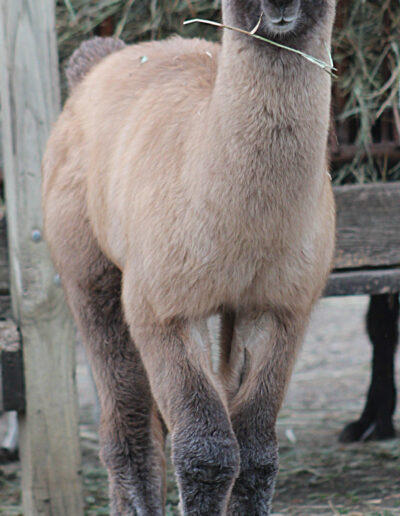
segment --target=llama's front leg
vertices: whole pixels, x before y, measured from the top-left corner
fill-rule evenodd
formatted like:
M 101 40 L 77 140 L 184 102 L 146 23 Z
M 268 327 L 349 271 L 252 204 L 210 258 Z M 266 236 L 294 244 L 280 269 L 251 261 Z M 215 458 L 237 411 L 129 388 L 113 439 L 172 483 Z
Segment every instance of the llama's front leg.
M 175 323 L 165 327 L 154 326 L 145 328 L 138 328 L 132 325 L 134 337 L 139 346 L 142 358 L 146 368 L 154 396 L 171 433 L 173 459 L 179 488 L 183 515 L 192 515 L 219 516 L 225 514 L 231 488 L 239 470 L 239 449 L 230 422 L 222 391 L 213 379 L 209 364 L 208 350 L 205 341 L 206 321 L 194 328 L 185 323 Z
M 296 350 L 305 326 L 304 322 L 295 323 L 291 318 L 269 314 L 259 314 L 251 316 L 239 316 L 236 323 L 230 360 L 232 381 L 241 382 L 236 387 L 231 385 L 230 392 L 235 393 L 230 401 L 231 422 L 240 447 L 240 474 L 235 483 L 231 496 L 228 515 L 233 516 L 258 516 L 270 514 L 275 479 L 278 469 L 278 449 L 275 428 L 276 420 L 295 358 Z

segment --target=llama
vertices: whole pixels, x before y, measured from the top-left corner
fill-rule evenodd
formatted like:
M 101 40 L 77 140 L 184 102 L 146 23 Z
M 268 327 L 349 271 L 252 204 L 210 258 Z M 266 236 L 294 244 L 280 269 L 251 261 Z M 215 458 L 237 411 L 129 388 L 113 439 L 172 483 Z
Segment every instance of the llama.
M 98 389 L 101 406 L 100 438 L 102 459 L 109 473 L 111 514 L 153 516 L 164 514 L 165 494 L 164 438 L 171 433 L 172 454 L 184 515 L 269 515 L 278 462 L 275 422 L 313 304 L 321 294 L 331 266 L 334 244 L 334 205 L 326 159 L 330 96 L 330 76 L 299 56 L 227 30 L 221 44 L 178 38 L 126 47 L 120 42 L 96 39 L 82 46 L 72 58 L 68 76 L 72 92 L 50 137 L 43 162 L 43 201 L 45 234 L 71 309 L 86 345 Z M 263 13 L 258 33 L 324 59 L 330 43 L 335 7 L 335 0 L 223 0 L 223 22 L 251 31 Z M 222 318 L 219 370 L 215 372 L 211 363 L 207 318 L 220 312 Z

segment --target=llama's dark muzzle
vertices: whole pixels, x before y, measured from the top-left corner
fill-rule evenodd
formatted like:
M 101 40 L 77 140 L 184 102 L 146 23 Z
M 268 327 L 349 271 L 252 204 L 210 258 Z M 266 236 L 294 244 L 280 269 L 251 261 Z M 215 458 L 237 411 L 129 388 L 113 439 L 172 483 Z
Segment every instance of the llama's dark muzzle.
M 263 12 L 268 29 L 274 33 L 285 33 L 291 31 L 295 26 L 300 14 L 300 0 L 263 0 Z

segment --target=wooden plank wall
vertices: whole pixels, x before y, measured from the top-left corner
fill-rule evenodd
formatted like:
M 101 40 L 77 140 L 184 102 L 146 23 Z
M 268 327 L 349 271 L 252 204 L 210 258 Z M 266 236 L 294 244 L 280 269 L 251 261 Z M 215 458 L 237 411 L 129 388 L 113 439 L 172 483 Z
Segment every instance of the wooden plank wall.
M 13 314 L 20 328 L 22 337 L 26 392 L 26 410 L 20 417 L 20 450 L 22 465 L 23 514 L 30 515 L 79 516 L 83 514 L 82 492 L 75 377 L 74 329 L 64 301 L 62 290 L 54 280 L 54 272 L 42 234 L 40 190 L 41 181 L 40 162 L 49 131 L 58 113 L 60 106 L 57 49 L 55 31 L 55 0 L 0 0 L 0 80 L 3 144 L 4 175 L 6 188 L 8 243 Z
M 337 237 L 335 259 L 335 271 L 331 275 L 325 292 L 325 296 L 395 293 L 400 292 L 400 183 L 375 183 L 377 184 L 341 186 L 334 188 L 337 212 Z
M 335 269 L 356 269 L 370 267 L 387 267 L 400 265 L 400 183 L 375 183 L 377 184 L 343 186 L 335 188 L 335 195 L 337 211 L 337 240 L 335 260 Z

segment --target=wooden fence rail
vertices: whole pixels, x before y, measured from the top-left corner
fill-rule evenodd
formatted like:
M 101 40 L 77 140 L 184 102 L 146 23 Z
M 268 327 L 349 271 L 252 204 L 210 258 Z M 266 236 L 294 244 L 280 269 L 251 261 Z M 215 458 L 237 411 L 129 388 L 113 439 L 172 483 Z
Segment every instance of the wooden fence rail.
M 400 183 L 375 183 L 377 184 L 341 186 L 334 189 L 337 209 L 337 238 L 334 268 L 325 292 L 327 296 L 336 295 L 379 294 L 400 292 Z

